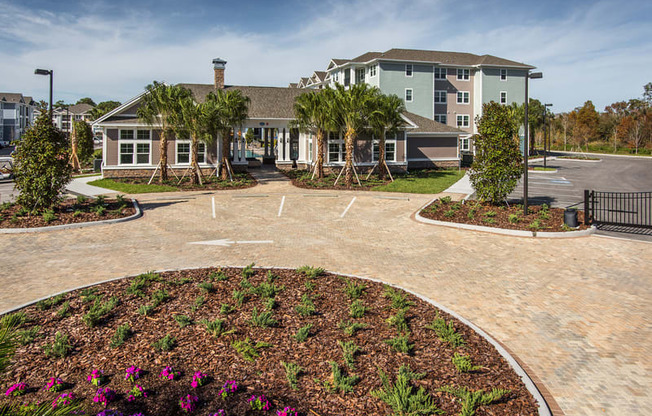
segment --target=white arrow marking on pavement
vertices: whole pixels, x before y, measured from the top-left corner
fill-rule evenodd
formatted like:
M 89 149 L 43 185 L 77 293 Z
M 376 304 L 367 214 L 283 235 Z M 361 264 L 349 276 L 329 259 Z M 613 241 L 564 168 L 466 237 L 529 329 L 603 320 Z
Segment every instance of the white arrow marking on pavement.
M 285 196 L 283 196 L 281 202 L 278 213 L 278 217 L 281 217 L 282 212 L 285 200 Z
M 234 241 L 227 239 L 222 239 L 218 240 L 212 240 L 204 241 L 190 242 L 187 244 L 200 245 L 223 246 L 227 247 L 236 244 L 272 244 L 274 240 L 266 240 Z
M 353 197 L 353 198 L 344 211 L 341 215 L 341 218 L 343 218 L 353 204 L 356 199 L 356 197 Z
M 212 199 L 212 217 L 215 218 L 216 218 L 216 217 L 215 200 L 213 196 Z

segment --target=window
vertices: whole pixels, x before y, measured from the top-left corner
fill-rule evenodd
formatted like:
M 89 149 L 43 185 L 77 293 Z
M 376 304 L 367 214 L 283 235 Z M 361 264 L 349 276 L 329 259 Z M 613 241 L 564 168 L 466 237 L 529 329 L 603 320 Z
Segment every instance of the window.
M 470 145 L 469 147 L 470 141 L 471 140 L 467 137 L 463 137 L 465 138 L 460 138 L 460 150 L 463 151 L 470 151 Z
M 340 143 L 329 143 L 328 148 L 328 161 L 331 162 L 339 162 L 340 160 Z
M 445 68 L 435 67 L 434 70 L 434 77 L 435 79 L 444 80 L 446 79 L 447 70 Z
M 365 70 L 364 68 L 360 68 L 355 70 L 355 75 L 356 75 L 355 79 L 355 83 L 358 84 L 364 83 L 365 79 Z
M 469 104 L 469 92 L 465 91 L 458 91 L 457 94 L 457 103 L 460 104 Z
M 150 140 L 150 130 L 137 130 L 137 139 L 140 140 Z
M 370 67 L 370 77 L 372 77 L 376 76 L 377 72 L 377 65 L 373 65 L 371 66 Z
M 458 68 L 457 71 L 457 80 L 469 80 L 470 78 L 470 70 L 468 69 Z
M 436 114 L 434 118 L 435 120 L 436 121 L 443 124 L 447 124 L 447 115 L 445 114 Z
M 349 86 L 351 81 L 351 70 L 350 68 L 346 68 L 344 71 L 344 84 L 345 86 Z
M 334 77 L 333 78 L 335 82 L 338 82 L 339 80 L 339 71 L 338 71 L 334 73 Z
M 150 158 L 151 140 L 151 130 L 120 130 L 119 137 L 119 147 L 120 151 L 119 160 L 119 164 L 151 164 Z
M 385 140 L 385 160 L 389 162 L 395 161 L 395 151 L 396 145 L 395 141 L 391 141 Z M 373 161 L 378 161 L 379 157 L 379 143 L 376 141 L 374 141 L 373 146 Z
M 413 100 L 413 90 L 409 88 L 405 89 L 405 101 L 408 102 L 412 102 Z
M 136 143 L 136 164 L 149 164 L 150 143 Z
M 133 140 L 134 138 L 134 131 L 132 130 L 120 130 L 120 140 Z
M 435 90 L 435 93 L 434 102 L 440 104 L 445 104 L 447 101 L 447 92 L 443 90 Z
M 176 164 L 190 164 L 191 158 L 191 142 L 177 142 Z M 198 163 L 205 163 L 206 159 L 206 147 L 204 143 L 198 143 Z
M 457 115 L 457 127 L 469 127 L 469 115 Z
M 121 143 L 120 146 L 120 164 L 133 164 L 133 156 L 134 144 L 132 143 Z
M 405 76 L 408 77 L 412 77 L 413 75 L 413 65 L 411 64 L 406 64 L 405 67 Z
M 500 72 L 500 78 L 503 82 L 504 81 L 507 79 L 507 70 L 505 69 L 501 69 Z
M 507 102 L 507 92 L 503 91 L 501 91 L 500 94 L 500 103 L 502 104 L 506 104 Z

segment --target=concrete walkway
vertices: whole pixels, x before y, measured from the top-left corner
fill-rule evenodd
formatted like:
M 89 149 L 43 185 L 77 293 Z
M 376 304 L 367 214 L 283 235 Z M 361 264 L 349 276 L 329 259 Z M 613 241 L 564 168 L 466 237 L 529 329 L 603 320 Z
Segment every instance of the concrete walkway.
M 475 191 L 471 184 L 468 171 L 462 178 L 445 190 L 445 192 L 449 193 L 453 193 L 464 194 L 467 196 L 473 194 Z
M 511 237 L 432 226 L 414 221 L 410 216 L 433 195 L 407 195 L 364 192 L 316 191 L 295 188 L 280 176 L 260 170 L 261 186 L 238 191 L 137 195 L 146 213 L 141 219 L 126 223 L 74 230 L 2 236 L 0 311 L 56 292 L 106 279 L 153 270 L 222 265 L 247 265 L 296 267 L 308 264 L 338 272 L 362 275 L 401 285 L 422 294 L 460 313 L 509 347 L 541 379 L 567 415 L 646 415 L 652 413 L 652 360 L 652 244 L 595 237 L 564 240 L 546 240 Z M 187 243 L 225 238 L 235 242 L 228 246 L 195 245 Z M 212 197 L 216 207 L 216 219 L 212 215 Z
M 81 195 L 85 196 L 92 197 L 99 195 L 108 194 L 115 194 L 118 192 L 111 190 L 107 189 L 90 185 L 88 185 L 88 181 L 89 182 L 101 179 L 101 176 L 89 176 L 85 177 L 73 178 L 71 182 L 66 186 L 66 190 L 70 193 L 77 195 Z

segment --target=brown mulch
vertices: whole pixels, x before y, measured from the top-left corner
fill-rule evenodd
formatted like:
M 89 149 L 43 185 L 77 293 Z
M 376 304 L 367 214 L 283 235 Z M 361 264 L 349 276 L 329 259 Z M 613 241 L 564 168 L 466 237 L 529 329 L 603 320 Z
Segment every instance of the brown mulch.
M 441 221 L 476 225 L 497 228 L 530 231 L 553 232 L 584 230 L 589 227 L 583 221 L 583 211 L 578 211 L 579 229 L 568 229 L 563 227 L 564 221 L 564 208 L 551 208 L 545 209 L 540 205 L 529 205 L 528 210 L 528 215 L 523 215 L 523 205 L 492 205 L 488 203 L 480 203 L 475 201 L 457 202 L 438 199 L 420 211 L 420 215 L 426 218 Z M 510 221 L 510 215 L 517 215 L 517 222 Z M 473 210 L 473 216 L 469 216 L 470 210 Z M 538 221 L 538 228 L 534 222 Z
M 377 174 L 372 174 L 368 181 L 366 178 L 367 174 L 358 174 L 361 183 L 359 185 L 354 175 L 352 188 L 347 188 L 344 182 L 344 175 L 343 173 L 336 185 L 337 174 L 330 174 L 321 179 L 311 179 L 312 175 L 310 172 L 303 170 L 293 170 L 289 171 L 282 171 L 291 181 L 293 185 L 299 188 L 310 189 L 343 190 L 355 190 L 368 191 L 377 186 L 390 183 L 389 177 L 381 181 Z
M 115 199 L 106 199 L 104 203 L 105 211 L 101 216 L 94 209 L 96 206 L 93 199 L 80 203 L 72 199 L 68 199 L 53 207 L 55 218 L 48 222 L 43 218 L 43 213 L 31 214 L 27 212 L 21 212 L 22 208 L 19 204 L 10 205 L 0 210 L 0 228 L 26 228 L 45 227 L 59 225 L 89 222 L 114 219 L 128 217 L 135 214 L 136 212 L 130 199 L 126 199 L 124 203 L 120 203 Z
M 164 182 L 163 185 L 174 187 L 181 191 L 221 190 L 228 189 L 241 189 L 250 188 L 256 186 L 257 182 L 255 178 L 247 172 L 234 174 L 233 181 L 228 180 L 224 181 L 214 175 L 202 177 L 203 184 L 192 184 L 188 177 L 184 178 L 179 185 L 179 179 L 175 179 L 172 174 L 169 180 Z M 129 184 L 136 184 L 145 185 L 149 182 L 149 178 L 112 178 L 112 181 Z M 152 184 L 156 185 L 160 184 L 157 177 L 153 179 Z
M 467 387 L 472 390 L 502 388 L 512 391 L 497 403 L 478 408 L 476 415 L 537 415 L 537 405 L 517 374 L 487 341 L 465 325 L 414 296 L 406 294 L 413 303 L 407 315 L 415 350 L 409 355 L 395 352 L 383 341 L 396 335 L 397 331 L 385 321 L 395 313 L 388 298 L 383 297 L 383 285 L 368 281 L 361 299 L 369 309 L 363 319 L 350 318 L 348 312 L 351 301 L 344 292 L 345 280 L 329 273 L 312 280 L 295 271 L 271 270 L 278 277 L 274 283 L 285 287 L 276 297 L 278 305 L 272 314 L 279 324 L 271 328 L 259 328 L 248 325 L 254 306 L 260 312 L 264 309 L 262 298 L 252 294 L 247 295 L 244 304 L 228 315 L 219 314 L 221 304 L 236 305 L 231 295 L 234 289 L 241 290 L 241 269 L 222 269 L 230 280 L 213 282 L 216 291 L 203 294 L 197 284 L 209 280 L 209 275 L 218 268 L 161 273 L 161 280 L 144 289 L 146 297 L 125 294 L 133 278 L 106 283 L 95 287 L 105 300 L 114 295 L 121 301 L 98 327 L 90 328 L 81 321 L 92 302 L 84 302 L 79 291 L 69 292 L 60 302 L 69 301 L 71 315 L 63 318 L 57 315 L 61 303 L 43 311 L 32 305 L 22 310 L 32 319 L 24 328 L 39 327 L 38 336 L 32 343 L 18 348 L 11 366 L 0 383 L 2 390 L 21 380 L 37 390 L 17 399 L 0 398 L 0 404 L 13 400 L 53 400 L 57 394 L 41 390 L 48 377 L 59 376 L 72 386 L 67 390 L 84 399 L 90 415 L 94 415 L 103 408 L 91 401 L 96 389 L 85 380 L 93 369 L 100 369 L 111 378 L 107 385 L 122 395 L 108 407 L 131 413 L 140 411 L 149 416 L 182 414 L 178 405 L 179 397 L 191 393 L 201 398 L 196 414 L 207 415 L 222 408 L 230 415 L 262 414 L 249 410 L 247 399 L 253 394 L 265 394 L 272 404 L 272 413 L 286 406 L 295 407 L 301 415 L 386 415 L 392 413 L 388 405 L 368 393 L 381 387 L 378 370 L 386 371 L 393 381 L 401 365 L 409 364 L 412 370 L 426 376 L 413 384 L 424 387 L 433 397 L 435 404 L 449 415 L 459 414 L 462 405 L 450 394 L 438 391 L 442 386 Z M 329 361 L 336 361 L 347 373 L 361 376 L 353 393 L 329 393 L 322 384 L 330 378 Z M 451 321 L 467 343 L 464 347 L 453 348 L 436 337 L 433 331 L 425 328 L 438 315 Z M 149 393 L 148 397 L 127 403 L 125 392 L 132 386 L 124 379 L 125 368 L 135 365 L 148 372 L 138 381 Z M 52 342 L 57 331 L 68 334 L 74 349 L 66 359 L 46 358 L 42 347 Z M 248 337 L 255 342 L 269 342 L 273 347 L 263 349 L 255 362 L 246 361 L 231 347 L 231 343 Z M 337 341 L 353 341 L 363 349 L 355 358 L 355 370 L 346 369 Z M 224 318 L 234 333 L 216 338 L 208 334 L 199 320 Z M 160 289 L 168 290 L 170 299 L 156 308 L 151 317 L 137 314 L 138 307 L 149 303 L 151 294 Z M 473 363 L 483 368 L 471 373 L 458 373 L 451 361 L 454 352 L 470 355 Z M 306 370 L 298 379 L 298 390 L 289 387 L 281 361 L 296 363 Z M 294 309 L 304 293 L 314 296 L 317 315 L 302 318 Z M 122 346 L 114 349 L 108 345 L 117 327 L 127 322 L 135 332 Z M 337 326 L 342 320 L 363 322 L 369 326 L 348 338 Z M 176 337 L 177 347 L 168 352 L 156 352 L 151 345 L 166 334 Z M 226 380 L 235 380 L 239 387 L 238 393 L 224 401 L 216 395 Z M 178 381 L 162 381 L 157 375 L 167 364 L 184 373 Z M 194 390 L 190 386 L 193 372 L 198 370 L 210 376 L 211 382 Z M 312 323 L 311 336 L 302 344 L 292 338 L 299 328 Z M 189 316 L 195 324 L 181 328 L 172 317 L 180 314 Z M 266 280 L 266 270 L 257 270 L 250 281 L 255 287 Z M 191 307 L 199 296 L 205 296 L 206 303 L 193 312 Z M 305 285 L 310 279 L 316 287 L 312 292 Z

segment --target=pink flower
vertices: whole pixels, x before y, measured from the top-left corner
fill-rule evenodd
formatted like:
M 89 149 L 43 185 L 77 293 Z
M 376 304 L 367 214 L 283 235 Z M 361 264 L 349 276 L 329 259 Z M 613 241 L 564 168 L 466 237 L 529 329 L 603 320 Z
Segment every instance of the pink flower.
M 109 403 L 114 400 L 115 400 L 116 396 L 114 391 L 107 387 L 103 389 L 102 388 L 98 389 L 94 398 L 93 399 L 94 402 L 103 404 L 106 407 L 108 403 Z
M 137 384 L 128 392 L 128 396 L 127 399 L 129 402 L 133 401 L 138 397 L 147 397 L 147 393 L 143 387 Z
M 234 393 L 239 388 L 234 380 L 228 380 L 230 381 L 226 381 L 222 388 L 218 393 L 221 397 L 222 399 L 226 399 L 229 395 L 230 393 Z
M 134 366 L 132 366 L 126 369 L 125 380 L 128 380 L 132 382 L 136 382 L 134 381 L 138 379 L 142 373 L 142 369 L 139 368 Z
M 289 407 L 285 407 L 283 410 L 278 410 L 277 412 L 277 416 L 298 416 L 296 409 L 292 408 L 288 406 Z
M 18 396 L 22 395 L 26 392 L 28 387 L 26 383 L 24 383 L 20 382 L 13 385 L 5 392 L 5 395 L 9 397 L 10 396 Z
M 205 384 L 207 380 L 207 376 L 199 371 L 198 371 L 193 374 L 193 379 L 191 383 L 191 387 L 195 388 L 199 387 Z
M 174 372 L 173 368 L 169 366 L 166 366 L 161 372 L 159 375 L 159 378 L 166 378 L 169 380 L 174 380 L 174 378 L 179 376 L 179 372 Z
M 189 413 L 195 410 L 196 408 L 196 403 L 198 402 L 198 398 L 197 396 L 193 396 L 189 394 L 184 397 L 180 398 L 179 403 L 180 406 L 184 412 Z
M 95 369 L 91 372 L 91 373 L 87 378 L 88 381 L 95 386 L 98 387 L 102 384 L 103 378 L 103 371 Z
M 71 404 L 75 397 L 73 393 L 64 393 L 60 395 L 52 402 L 52 408 L 56 408 L 60 406 L 62 407 Z
M 257 397 L 253 394 L 248 401 L 252 409 L 259 410 L 269 410 L 270 406 L 269 402 L 264 395 L 261 395 Z

